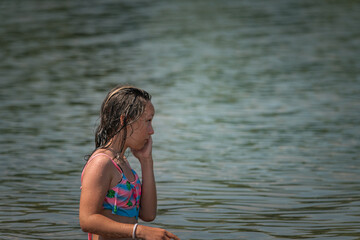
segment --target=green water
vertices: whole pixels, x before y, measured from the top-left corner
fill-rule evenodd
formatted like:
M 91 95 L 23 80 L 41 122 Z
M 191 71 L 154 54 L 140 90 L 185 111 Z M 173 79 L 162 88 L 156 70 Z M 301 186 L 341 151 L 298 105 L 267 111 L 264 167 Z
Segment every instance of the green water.
M 0 239 L 87 239 L 78 224 L 78 204 L 83 156 L 92 151 L 94 131 L 101 102 L 109 89 L 118 84 L 127 83 L 141 87 L 151 92 L 156 110 L 154 144 L 155 172 L 158 191 L 158 218 L 152 223 L 140 223 L 169 229 L 183 239 L 360 239 L 360 211 L 360 2 L 331 0 L 309 1 L 284 0 L 266 1 L 216 0 L 190 1 L 105 1 L 5 0 L 0 3 Z M 139 164 L 130 156 L 133 167 L 139 172 Z

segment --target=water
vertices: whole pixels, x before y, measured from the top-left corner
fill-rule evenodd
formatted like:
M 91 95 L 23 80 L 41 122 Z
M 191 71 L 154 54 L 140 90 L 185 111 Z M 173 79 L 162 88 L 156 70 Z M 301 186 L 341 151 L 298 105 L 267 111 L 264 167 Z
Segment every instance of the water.
M 61 1 L 19 0 L 0 2 L 0 161 L 0 239 L 87 239 L 78 224 L 78 201 L 83 156 L 92 151 L 94 130 L 100 105 L 108 90 L 119 83 L 135 84 L 151 92 L 156 110 L 154 143 L 155 173 L 157 181 L 159 210 L 157 219 L 152 223 L 140 223 L 168 229 L 184 239 L 358 239 L 360 235 L 360 128 L 360 31 L 358 25 L 360 18 L 360 3 L 356 1 L 297 1 L 293 0 L 257 1 L 97 1 Z M 134 158 L 129 158 L 134 168 L 139 171 L 139 165 Z

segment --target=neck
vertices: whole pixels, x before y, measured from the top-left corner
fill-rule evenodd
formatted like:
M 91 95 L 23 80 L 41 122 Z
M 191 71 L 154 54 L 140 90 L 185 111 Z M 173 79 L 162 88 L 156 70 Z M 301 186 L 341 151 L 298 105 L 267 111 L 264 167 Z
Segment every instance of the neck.
M 111 147 L 107 147 L 109 148 L 104 148 L 109 151 L 110 151 L 114 158 L 118 159 L 122 159 L 124 155 L 124 151 L 121 151 Z
M 127 148 L 124 143 L 124 145 L 122 149 L 121 148 L 121 143 L 122 141 L 121 136 L 117 136 L 110 140 L 110 141 L 107 147 L 105 147 L 105 149 L 111 152 L 115 159 L 122 160 L 124 156 L 124 154 Z

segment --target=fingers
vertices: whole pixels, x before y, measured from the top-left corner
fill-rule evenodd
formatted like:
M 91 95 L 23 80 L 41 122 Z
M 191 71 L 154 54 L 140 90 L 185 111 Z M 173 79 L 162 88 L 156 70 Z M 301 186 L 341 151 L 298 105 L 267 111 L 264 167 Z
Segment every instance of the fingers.
M 151 137 L 150 135 L 149 139 L 147 139 L 141 149 L 131 149 L 131 151 L 133 154 L 140 155 L 147 155 L 151 154 L 152 150 L 152 144 L 153 142 Z
M 166 239 L 180 240 L 180 238 L 179 238 L 174 234 L 173 234 L 170 232 L 166 231 L 166 236 L 167 238 Z
M 138 225 L 136 232 L 136 236 L 140 238 L 140 239 L 153 240 L 180 240 L 180 238 L 174 234 L 164 229 L 158 228 L 149 227 L 142 225 Z

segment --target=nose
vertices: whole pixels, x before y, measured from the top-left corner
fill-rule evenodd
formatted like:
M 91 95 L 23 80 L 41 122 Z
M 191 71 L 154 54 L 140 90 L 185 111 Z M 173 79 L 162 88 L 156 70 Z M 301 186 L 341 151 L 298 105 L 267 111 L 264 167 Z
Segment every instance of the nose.
M 154 134 L 154 130 L 151 124 L 150 124 L 148 133 L 150 134 L 148 135 L 153 135 Z

